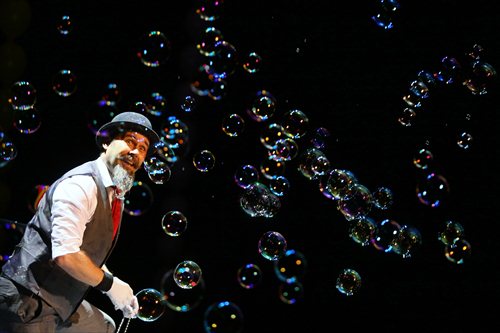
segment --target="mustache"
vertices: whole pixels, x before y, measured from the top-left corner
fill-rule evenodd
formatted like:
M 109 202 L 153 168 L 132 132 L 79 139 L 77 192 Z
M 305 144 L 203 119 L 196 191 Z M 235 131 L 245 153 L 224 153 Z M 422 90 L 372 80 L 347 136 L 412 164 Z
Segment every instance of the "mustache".
M 128 154 L 120 156 L 116 159 L 121 160 L 129 164 L 131 164 L 135 167 L 137 168 L 138 166 L 138 161 L 135 155 L 131 154 Z

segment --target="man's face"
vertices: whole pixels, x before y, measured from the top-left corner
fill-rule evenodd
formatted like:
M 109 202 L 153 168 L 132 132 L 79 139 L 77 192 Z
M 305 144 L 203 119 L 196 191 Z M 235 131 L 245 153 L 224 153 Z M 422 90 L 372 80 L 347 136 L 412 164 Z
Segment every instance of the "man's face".
M 134 175 L 137 170 L 141 167 L 146 157 L 149 147 L 149 141 L 147 137 L 137 132 L 125 132 L 125 133 L 119 137 L 116 138 L 106 147 L 105 158 L 109 166 L 113 168 L 117 165 L 121 166 L 125 170 L 131 175 Z

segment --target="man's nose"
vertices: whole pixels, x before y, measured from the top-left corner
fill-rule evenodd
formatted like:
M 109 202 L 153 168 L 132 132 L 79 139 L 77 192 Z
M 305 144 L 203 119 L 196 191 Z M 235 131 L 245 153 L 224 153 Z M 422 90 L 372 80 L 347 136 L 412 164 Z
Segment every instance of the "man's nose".
M 139 152 L 137 148 L 135 148 L 131 150 L 128 154 L 132 154 L 136 155 L 140 153 Z

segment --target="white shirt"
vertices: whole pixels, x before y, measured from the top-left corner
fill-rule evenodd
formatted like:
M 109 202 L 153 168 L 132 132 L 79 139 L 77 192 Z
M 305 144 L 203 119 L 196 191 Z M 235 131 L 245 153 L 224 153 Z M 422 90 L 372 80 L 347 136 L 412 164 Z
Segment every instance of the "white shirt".
M 51 236 L 52 244 L 52 258 L 54 259 L 59 256 L 80 251 L 85 230 L 93 215 L 97 206 L 97 185 L 91 176 L 85 175 L 75 175 L 60 182 L 54 191 L 53 196 L 53 204 L 51 213 L 52 223 L 52 232 Z M 112 186 L 114 185 L 109 172 L 103 160 L 98 157 L 97 162 L 99 175 L 108 191 L 108 196 L 111 204 L 114 192 Z

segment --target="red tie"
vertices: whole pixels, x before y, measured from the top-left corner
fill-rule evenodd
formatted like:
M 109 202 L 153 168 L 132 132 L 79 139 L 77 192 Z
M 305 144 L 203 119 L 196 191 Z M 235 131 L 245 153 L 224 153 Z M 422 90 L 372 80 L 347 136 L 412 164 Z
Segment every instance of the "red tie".
M 112 205 L 113 228 L 113 238 L 115 237 L 119 227 L 121 218 L 122 202 L 118 197 L 120 190 L 116 189 L 114 199 Z

